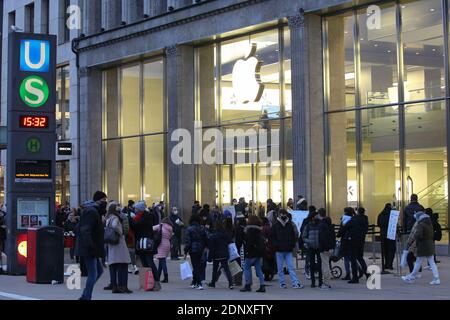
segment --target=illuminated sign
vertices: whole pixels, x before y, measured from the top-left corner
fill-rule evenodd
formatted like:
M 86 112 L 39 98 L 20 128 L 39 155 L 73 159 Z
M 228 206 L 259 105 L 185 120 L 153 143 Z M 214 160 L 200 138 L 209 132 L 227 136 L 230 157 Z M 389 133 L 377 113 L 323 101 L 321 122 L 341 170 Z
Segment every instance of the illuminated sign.
M 48 72 L 50 63 L 50 45 L 49 41 L 43 40 L 20 40 L 20 70 L 28 72 Z
M 49 88 L 45 80 L 38 76 L 29 76 L 23 80 L 20 86 L 20 96 L 23 102 L 30 107 L 35 108 L 40 107 L 46 103 L 49 97 Z
M 41 143 L 39 139 L 34 137 L 33 137 L 29 139 L 28 138 L 27 145 L 27 150 L 32 153 L 36 153 L 40 151 L 41 147 Z
M 233 90 L 239 104 L 240 103 L 258 102 L 260 100 L 264 90 L 264 86 L 261 82 L 260 75 L 261 62 L 255 57 L 257 46 L 256 44 L 252 44 L 250 52 L 244 59 L 239 59 L 235 64 L 232 73 Z
M 30 179 L 36 180 L 42 180 L 42 182 L 46 182 L 52 178 L 51 171 L 51 160 L 16 160 L 15 170 L 15 174 L 16 182 L 26 182 Z M 40 181 L 33 181 L 38 182 Z
M 72 155 L 72 143 L 58 143 L 57 150 L 58 148 L 58 155 Z
M 33 116 L 22 115 L 20 118 L 19 127 L 22 128 L 48 128 L 49 126 L 49 121 L 48 116 Z

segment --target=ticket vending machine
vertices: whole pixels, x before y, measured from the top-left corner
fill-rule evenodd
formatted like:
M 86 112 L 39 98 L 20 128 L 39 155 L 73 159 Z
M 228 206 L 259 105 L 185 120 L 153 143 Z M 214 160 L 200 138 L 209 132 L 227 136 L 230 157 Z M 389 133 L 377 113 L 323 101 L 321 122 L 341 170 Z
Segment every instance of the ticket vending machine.
M 7 184 L 6 188 L 7 226 L 8 231 L 6 245 L 8 273 L 12 275 L 26 275 L 27 245 L 27 229 L 54 225 L 55 205 L 55 173 L 56 151 L 55 111 L 56 93 L 56 35 L 35 34 L 14 32 L 9 34 L 8 42 L 8 69 L 7 98 L 8 119 L 7 124 Z

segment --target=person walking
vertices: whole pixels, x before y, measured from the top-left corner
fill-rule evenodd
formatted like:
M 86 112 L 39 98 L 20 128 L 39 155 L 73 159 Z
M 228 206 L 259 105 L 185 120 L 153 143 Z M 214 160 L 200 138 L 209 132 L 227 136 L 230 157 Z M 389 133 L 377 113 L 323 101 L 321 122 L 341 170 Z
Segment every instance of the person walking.
M 341 280 L 347 281 L 351 281 L 351 272 L 350 268 L 351 254 L 350 248 L 351 238 L 348 226 L 347 225 L 352 218 L 355 214 L 354 208 L 349 207 L 344 208 L 344 214 L 341 219 L 341 223 L 337 235 L 338 238 L 341 238 L 341 245 L 340 252 L 341 250 L 341 255 L 344 259 L 344 265 L 346 276 Z
M 367 270 L 367 266 L 364 257 L 364 251 L 365 239 L 368 229 L 368 219 L 365 213 L 365 209 L 361 207 L 357 209 L 357 214 L 353 216 L 351 220 L 347 223 L 344 229 L 347 228 L 349 237 L 348 235 L 350 254 L 350 258 L 352 273 L 352 279 L 348 283 L 354 284 L 359 283 L 358 270 L 359 270 L 358 265 L 361 266 L 363 274 L 368 278 Z
M 139 243 L 150 240 L 154 240 L 153 226 L 156 225 L 157 217 L 155 217 L 153 212 L 148 210 L 147 206 L 145 201 L 139 201 L 135 206 L 136 215 L 134 219 L 130 220 L 132 229 L 134 230 L 136 242 L 136 252 L 139 257 L 144 268 L 151 268 L 154 280 L 155 280 L 154 291 L 159 291 L 161 288 L 160 282 L 157 281 L 158 277 L 158 272 L 156 266 L 154 262 L 154 254 L 156 254 L 157 248 L 155 248 L 151 251 L 139 247 Z
M 272 281 L 273 277 L 277 272 L 276 260 L 276 256 L 275 249 L 272 242 L 272 229 L 269 221 L 267 218 L 263 218 L 262 223 L 262 234 L 264 241 L 264 252 L 262 266 L 265 281 Z
M 403 229 L 406 234 L 410 233 L 414 224 L 415 224 L 414 214 L 417 212 L 424 212 L 425 208 L 418 202 L 418 198 L 417 194 L 412 194 L 410 198 L 410 203 L 406 206 L 404 210 L 403 223 Z
M 228 265 L 229 255 L 228 247 L 232 240 L 225 230 L 222 221 L 217 221 L 215 226 L 213 230 L 208 238 L 208 246 L 209 252 L 208 261 L 212 261 L 213 263 L 212 279 L 208 286 L 214 288 L 217 281 L 219 277 L 219 267 L 224 271 L 228 281 L 228 286 L 230 290 L 234 288 L 232 280 L 232 276 Z
M 431 268 L 433 276 L 433 279 L 430 283 L 430 285 L 439 285 L 440 281 L 438 269 L 436 264 L 434 261 L 434 257 L 435 249 L 433 241 L 433 228 L 431 220 L 429 216 L 420 210 L 419 212 L 415 213 L 414 217 L 417 222 L 413 227 L 415 227 L 414 233 L 411 233 L 414 238 L 416 245 L 416 250 L 417 259 L 414 265 L 413 271 L 409 274 L 402 277 L 403 281 L 407 283 L 413 283 L 418 277 L 419 271 L 421 267 L 424 260 L 427 260 L 429 265 Z
M 305 251 L 307 253 L 307 249 L 306 248 L 303 239 L 303 237 L 299 237 L 298 244 L 301 250 L 301 255 L 302 257 L 305 256 L 305 271 L 305 276 L 307 279 L 311 279 L 310 266 L 309 255 L 307 254 L 305 255 Z M 306 227 L 313 219 L 316 215 L 317 214 L 317 210 L 315 206 L 309 206 L 308 209 L 309 213 L 308 215 L 303 221 L 300 228 L 300 234 L 304 234 L 304 231 Z
M 262 233 L 262 224 L 260 219 L 256 216 L 252 216 L 249 217 L 247 225 L 244 230 L 244 268 L 245 286 L 239 291 L 244 292 L 250 292 L 252 283 L 252 273 L 251 268 L 254 267 L 258 278 L 259 278 L 260 286 L 256 292 L 262 293 L 266 292 L 264 279 L 264 275 L 262 271 L 262 260 L 265 248 L 264 245 L 264 239 Z
M 171 245 L 170 242 L 173 235 L 173 229 L 171 220 L 168 218 L 163 218 L 160 225 L 153 226 L 153 232 L 161 232 L 161 242 L 157 249 L 157 253 L 155 257 L 157 258 L 159 263 L 158 266 L 158 273 L 156 281 L 160 282 L 161 273 L 164 272 L 164 278 L 162 283 L 168 283 L 168 275 L 167 262 L 166 260 L 170 252 Z
M 202 207 L 200 206 L 200 202 L 196 200 L 196 202 L 195 200 L 193 205 L 192 207 L 191 214 L 191 215 L 198 214 Z
M 119 242 L 116 244 L 107 243 L 107 262 L 109 267 L 110 277 L 110 284 L 103 289 L 108 290 L 112 290 L 112 293 L 132 293 L 132 291 L 128 289 L 128 273 L 127 266 L 131 261 L 128 249 L 125 241 L 124 230 L 124 221 L 121 215 L 120 205 L 116 202 L 110 202 L 108 206 L 106 218 L 106 226 L 112 228 L 119 237 Z
M 279 216 L 276 223 L 272 226 L 272 242 L 275 247 L 279 281 L 280 287 L 285 289 L 287 288 L 285 280 L 285 276 L 283 270 L 284 264 L 286 263 L 293 287 L 297 289 L 303 288 L 303 286 L 298 279 L 293 264 L 293 256 L 292 252 L 296 244 L 295 229 L 288 219 L 288 212 L 282 208 L 279 212 Z
M 204 288 L 202 282 L 202 275 L 204 272 L 204 263 L 203 265 L 202 260 L 205 250 L 207 241 L 207 237 L 206 233 L 205 228 L 200 225 L 200 216 L 197 214 L 193 214 L 190 219 L 190 225 L 186 231 L 185 244 L 184 251 L 186 260 L 188 253 L 191 258 L 191 261 L 193 269 L 193 280 L 190 288 L 201 290 L 205 289 Z
M 179 256 L 181 253 L 181 245 L 182 229 L 184 226 L 184 224 L 179 214 L 178 209 L 177 207 L 173 207 L 171 213 L 169 217 L 172 225 L 173 231 L 173 235 L 171 239 L 171 260 L 179 260 Z
M 388 239 L 387 234 L 388 236 L 388 229 L 390 218 L 390 214 L 393 206 L 389 203 L 387 203 L 382 211 L 379 215 L 377 220 L 377 224 L 380 229 L 381 241 L 382 252 L 384 263 L 384 267 L 383 265 L 384 270 L 393 270 L 393 263 L 396 251 L 396 241 L 394 240 Z
M 105 256 L 104 235 L 104 228 L 102 218 L 106 213 L 107 199 L 107 195 L 101 191 L 98 191 L 94 193 L 92 201 L 88 201 L 83 204 L 83 210 L 77 227 L 76 234 L 75 255 L 83 258 L 87 271 L 87 278 L 85 287 L 79 300 L 92 300 L 92 294 L 95 284 L 101 276 L 103 272 L 102 260 Z
M 439 214 L 437 213 L 433 213 L 433 211 L 431 208 L 427 208 L 429 209 L 426 209 L 426 213 L 430 216 L 432 222 L 434 235 L 434 243 L 437 241 L 441 241 L 442 239 L 442 228 L 439 222 Z M 439 263 L 441 262 L 437 260 L 436 254 L 435 252 L 434 257 L 435 263 Z

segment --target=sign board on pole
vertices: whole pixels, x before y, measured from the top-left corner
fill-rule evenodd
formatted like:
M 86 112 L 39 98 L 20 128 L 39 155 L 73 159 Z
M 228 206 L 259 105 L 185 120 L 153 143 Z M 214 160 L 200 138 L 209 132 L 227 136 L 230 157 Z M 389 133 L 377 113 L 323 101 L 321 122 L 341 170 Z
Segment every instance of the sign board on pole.
M 294 211 L 290 211 L 290 212 L 292 216 L 292 220 L 296 225 L 299 232 L 300 234 L 300 229 L 304 219 L 306 219 L 309 213 L 309 211 L 298 211 L 292 210 Z
M 400 211 L 396 210 L 391 210 L 390 215 L 389 223 L 388 227 L 387 238 L 391 240 L 396 240 L 396 234 Z
M 56 100 L 56 36 L 50 35 L 13 32 L 9 34 L 8 53 L 7 114 L 7 172 L 8 172 L 6 201 L 8 206 L 7 225 L 9 230 L 6 249 L 8 258 L 8 274 L 19 275 L 26 273 L 26 255 L 24 250 L 27 244 L 26 228 L 44 226 L 54 223 L 55 204 L 56 124 L 55 110 Z
M 236 214 L 235 208 L 232 204 L 231 206 L 224 206 L 223 209 L 224 214 L 226 212 L 224 211 L 229 211 L 232 215 L 232 219 L 234 222 Z

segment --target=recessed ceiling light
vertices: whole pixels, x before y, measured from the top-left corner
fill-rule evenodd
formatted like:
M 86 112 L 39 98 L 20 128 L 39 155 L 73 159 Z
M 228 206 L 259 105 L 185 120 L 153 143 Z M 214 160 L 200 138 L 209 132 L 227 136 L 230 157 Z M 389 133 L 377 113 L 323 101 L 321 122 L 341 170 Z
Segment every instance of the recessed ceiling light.
M 374 47 L 378 47 L 378 44 L 374 44 Z
M 418 52 L 416 52 L 416 55 L 420 55 L 420 53 Z
M 433 52 L 436 52 L 436 49 L 432 49 Z
M 436 10 L 434 8 L 430 8 L 430 11 L 433 12 Z
M 359 39 L 362 41 L 364 41 L 364 38 Z
M 393 51 L 389 50 L 386 52 L 390 53 Z
M 402 5 L 402 8 L 405 9 L 406 7 L 406 5 Z

